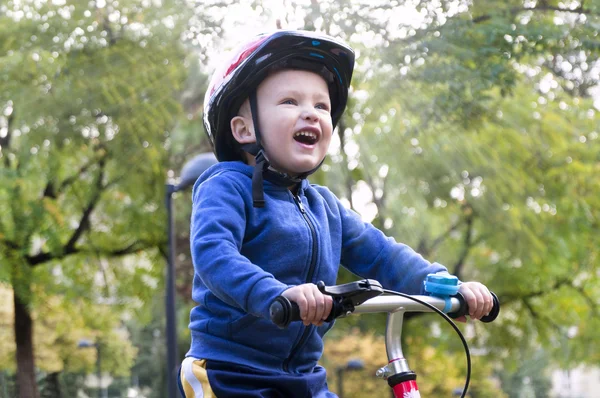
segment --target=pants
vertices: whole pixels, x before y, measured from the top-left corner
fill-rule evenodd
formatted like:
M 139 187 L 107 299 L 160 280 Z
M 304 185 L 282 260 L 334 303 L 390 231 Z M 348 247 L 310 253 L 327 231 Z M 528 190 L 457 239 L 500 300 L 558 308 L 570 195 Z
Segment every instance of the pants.
M 186 398 L 282 398 L 307 398 L 311 397 L 326 398 L 338 398 L 328 390 L 326 379 L 326 370 L 318 365 L 311 373 L 299 374 L 277 373 L 266 372 L 248 367 L 217 361 L 208 361 L 188 357 L 183 361 L 179 375 L 179 386 L 182 396 Z

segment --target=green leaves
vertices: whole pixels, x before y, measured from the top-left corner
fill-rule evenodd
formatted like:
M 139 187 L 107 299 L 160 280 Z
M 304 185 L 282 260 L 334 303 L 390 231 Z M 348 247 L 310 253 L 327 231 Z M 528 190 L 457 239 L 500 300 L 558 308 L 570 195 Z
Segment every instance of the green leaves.
M 112 336 L 121 311 L 142 311 L 161 282 L 164 259 L 157 253 L 167 240 L 163 200 L 167 167 L 166 136 L 182 112 L 177 98 L 185 80 L 184 49 L 178 35 L 186 25 L 164 29 L 171 21 L 184 22 L 185 7 L 179 2 L 166 1 L 148 8 L 130 0 L 91 9 L 87 1 L 73 1 L 66 5 L 6 3 L 0 13 L 0 145 L 0 281 L 10 282 L 16 294 L 29 304 L 40 325 L 50 321 L 54 326 L 54 338 L 69 343 L 55 345 L 47 339 L 39 341 L 46 359 L 37 364 L 43 369 L 54 365 L 56 356 L 66 361 L 76 337 L 69 334 L 61 314 L 81 312 L 90 315 L 77 318 L 78 328 L 111 342 L 107 348 L 107 367 L 120 374 L 127 373 L 135 353 L 124 337 Z
M 365 196 L 373 194 L 378 218 L 387 233 L 421 251 L 429 260 L 442 262 L 465 280 L 481 280 L 500 295 L 506 317 L 482 329 L 481 343 L 493 350 L 522 349 L 515 344 L 527 335 L 532 344 L 552 348 L 566 326 L 578 329 L 568 361 L 592 363 L 599 353 L 589 346 L 594 339 L 590 327 L 599 309 L 593 298 L 598 296 L 598 231 L 600 186 L 597 177 L 599 165 L 598 114 L 587 88 L 598 83 L 589 66 L 598 62 L 597 47 L 589 42 L 600 15 L 589 5 L 584 3 L 585 19 L 576 12 L 558 10 L 567 6 L 556 2 L 535 3 L 485 1 L 474 4 L 466 12 L 444 13 L 445 23 L 424 25 L 408 37 L 392 39 L 359 57 L 352 98 L 344 121 L 346 145 L 333 154 L 331 169 L 324 175 L 340 196 L 348 197 L 348 188 L 340 182 L 351 176 L 351 192 Z M 438 6 L 421 4 L 428 13 Z

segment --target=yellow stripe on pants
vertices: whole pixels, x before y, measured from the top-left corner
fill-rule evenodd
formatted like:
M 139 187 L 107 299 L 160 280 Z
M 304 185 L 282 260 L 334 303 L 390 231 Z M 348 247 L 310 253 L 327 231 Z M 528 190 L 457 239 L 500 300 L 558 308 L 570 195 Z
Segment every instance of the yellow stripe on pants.
M 180 376 L 182 385 L 185 393 L 185 398 L 216 398 L 210 386 L 206 368 L 206 361 L 190 357 L 187 357 L 182 363 Z

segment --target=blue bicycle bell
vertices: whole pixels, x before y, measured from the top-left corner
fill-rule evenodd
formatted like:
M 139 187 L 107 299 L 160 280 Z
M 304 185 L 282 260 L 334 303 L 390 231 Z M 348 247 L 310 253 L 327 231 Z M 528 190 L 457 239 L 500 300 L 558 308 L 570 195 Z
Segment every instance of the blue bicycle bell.
M 459 281 L 457 277 L 453 275 L 442 273 L 435 273 L 431 274 L 428 274 L 424 282 L 424 290 L 431 295 L 437 297 L 444 298 L 452 296 L 458 294 L 459 285 Z
M 445 300 L 445 307 L 443 310 L 444 314 L 451 310 L 451 304 L 450 297 L 456 295 L 459 289 L 459 281 L 456 276 L 444 273 L 435 273 L 431 274 L 428 274 L 424 282 L 424 291 L 431 295 Z

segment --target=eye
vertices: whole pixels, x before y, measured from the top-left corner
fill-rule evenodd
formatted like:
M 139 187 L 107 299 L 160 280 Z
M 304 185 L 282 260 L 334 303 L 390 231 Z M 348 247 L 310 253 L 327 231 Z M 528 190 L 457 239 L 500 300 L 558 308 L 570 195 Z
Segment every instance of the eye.
M 315 105 L 315 108 L 320 109 L 327 111 L 329 111 L 329 105 L 325 103 L 319 103 Z
M 293 99 L 286 99 L 282 101 L 281 104 L 295 105 L 298 103 Z

